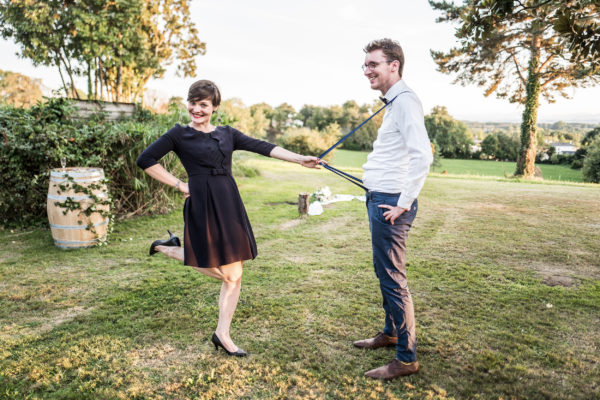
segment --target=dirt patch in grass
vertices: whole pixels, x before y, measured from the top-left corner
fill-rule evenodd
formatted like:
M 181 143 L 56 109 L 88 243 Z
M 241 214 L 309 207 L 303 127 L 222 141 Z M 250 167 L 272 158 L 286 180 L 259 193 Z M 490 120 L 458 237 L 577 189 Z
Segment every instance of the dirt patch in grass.
M 290 255 L 292 256 L 285 256 L 285 259 L 295 264 L 303 264 L 306 262 L 306 258 L 302 256 L 294 255 Z
M 279 230 L 287 230 L 295 227 L 299 225 L 306 220 L 298 218 L 297 218 L 295 219 L 289 220 L 279 225 Z
M 168 343 L 157 343 L 152 346 L 147 346 L 141 349 L 133 351 L 130 354 L 133 359 L 133 365 L 140 368 L 159 368 L 177 365 L 186 365 L 207 357 L 206 354 L 199 352 L 198 346 L 189 346 L 186 348 L 177 348 Z
M 551 286 L 556 286 L 571 287 L 573 284 L 573 278 L 567 276 L 555 275 L 549 275 L 551 276 L 547 276 L 543 277 L 543 281 L 546 285 Z
M 89 313 L 95 309 L 95 307 L 84 308 L 80 306 L 76 306 L 57 313 L 50 318 L 45 320 L 45 322 L 36 330 L 41 333 L 47 332 L 52 330 L 58 326 L 66 322 L 69 322 L 79 316 L 84 315 Z
M 577 283 L 578 278 L 587 278 L 596 279 L 600 278 L 600 271 L 592 266 L 586 265 L 569 266 L 549 263 L 538 261 L 532 261 L 526 265 L 522 265 L 517 269 L 525 269 L 533 271 L 539 276 L 546 285 L 551 286 L 556 286 L 571 287 Z
M 4 327 L 4 332 L 14 338 L 29 335 L 40 335 L 51 331 L 62 324 L 69 322 L 75 319 L 76 317 L 90 313 L 95 307 L 86 308 L 79 306 L 61 310 L 53 313 L 47 316 L 35 316 L 23 319 L 17 324 L 11 324 Z
M 277 202 L 267 202 L 263 204 L 270 206 L 279 205 L 297 205 L 297 203 L 290 201 L 279 201 Z
M 325 233 L 336 232 L 337 235 L 348 233 L 352 233 L 349 227 L 353 226 L 351 224 L 355 221 L 351 215 L 347 214 L 342 217 L 337 217 L 331 218 L 316 228 L 320 233 Z
M 4 253 L 0 254 L 0 263 L 3 263 L 15 257 L 15 256 L 16 255 L 7 253 Z

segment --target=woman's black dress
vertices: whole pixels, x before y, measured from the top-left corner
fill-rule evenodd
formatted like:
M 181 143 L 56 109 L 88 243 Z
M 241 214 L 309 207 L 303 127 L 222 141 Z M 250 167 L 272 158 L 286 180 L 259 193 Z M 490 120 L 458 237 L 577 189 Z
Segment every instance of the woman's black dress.
M 232 152 L 236 150 L 246 150 L 268 156 L 276 145 L 252 138 L 229 126 L 218 126 L 211 134 L 198 131 L 188 126 L 177 125 L 152 143 L 138 158 L 137 165 L 143 169 L 153 166 L 169 151 L 175 151 L 187 172 L 190 196 L 186 199 L 183 212 L 185 227 L 184 239 L 185 265 L 200 267 L 216 267 L 243 260 L 252 259 L 257 256 L 256 244 L 249 220 L 234 179 L 231 174 Z

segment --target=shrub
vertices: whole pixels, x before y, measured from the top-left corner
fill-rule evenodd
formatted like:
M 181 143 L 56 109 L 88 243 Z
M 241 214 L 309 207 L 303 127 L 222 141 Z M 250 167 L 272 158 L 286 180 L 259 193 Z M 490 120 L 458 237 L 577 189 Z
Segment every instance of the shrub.
M 254 177 L 260 175 L 260 171 L 256 168 L 248 164 L 247 161 L 248 157 L 242 152 L 234 152 L 232 158 L 232 173 L 234 177 Z
M 109 190 L 114 200 L 114 212 L 123 217 L 161 213 L 166 213 L 175 207 L 180 196 L 175 190 L 151 178 L 136 165 L 137 158 L 145 148 L 169 129 L 176 123 L 173 118 L 163 117 L 155 117 L 153 121 L 147 123 L 143 123 L 132 120 L 112 124 L 109 128 L 107 138 L 108 148 L 101 165 L 110 181 Z M 174 153 L 170 153 L 161 159 L 161 164 L 170 172 L 182 180 L 185 176 L 185 171 Z
M 583 164 L 581 160 L 577 159 L 576 159 L 572 161 L 570 167 L 573 169 L 578 169 L 582 168 Z
M 321 132 L 307 128 L 289 128 L 279 140 L 278 143 L 286 149 L 300 154 L 317 156 L 321 154 L 336 142 L 341 133 L 338 125 L 335 123 L 328 126 Z M 333 156 L 334 150 L 325 157 L 327 161 Z
M 446 108 L 442 106 L 435 106 L 431 113 L 425 116 L 425 124 L 430 140 L 435 141 L 443 158 L 469 158 L 471 153 L 470 148 L 472 141 L 468 136 L 468 128 L 463 122 L 455 120 L 448 112 Z
M 345 142 L 344 140 L 342 147 L 347 150 L 368 151 L 372 151 L 373 147 L 373 142 L 376 140 L 378 132 L 378 127 L 381 123 L 382 119 L 382 113 L 380 113 L 350 136 Z
M 588 147 L 586 156 L 583 162 L 583 180 L 586 182 L 600 183 L 600 140 L 596 140 Z
M 179 196 L 171 189 L 151 179 L 135 165 L 136 158 L 146 146 L 172 126 L 182 115 L 151 116 L 146 113 L 139 114 L 147 121 L 142 123 L 136 119 L 120 122 L 109 122 L 98 120 L 83 121 L 73 117 L 73 109 L 66 99 L 49 99 L 27 110 L 6 106 L 0 107 L 0 178 L 3 183 L 3 189 L 0 193 L 0 224 L 9 227 L 41 226 L 46 224 L 46 199 L 49 181 L 49 169 L 60 167 L 60 159 L 64 157 L 68 166 L 102 167 L 109 181 L 109 189 L 114 201 L 113 213 L 127 216 L 144 213 L 165 212 L 172 208 Z M 162 164 L 170 171 L 179 176 L 183 176 L 183 170 L 175 156 L 171 154 L 163 159 Z

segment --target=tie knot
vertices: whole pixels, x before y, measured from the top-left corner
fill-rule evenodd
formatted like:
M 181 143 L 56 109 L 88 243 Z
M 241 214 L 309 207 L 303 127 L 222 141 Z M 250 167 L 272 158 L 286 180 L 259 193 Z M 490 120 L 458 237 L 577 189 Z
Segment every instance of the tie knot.
M 389 103 L 388 102 L 388 100 L 384 97 L 379 97 L 380 100 L 385 104 Z

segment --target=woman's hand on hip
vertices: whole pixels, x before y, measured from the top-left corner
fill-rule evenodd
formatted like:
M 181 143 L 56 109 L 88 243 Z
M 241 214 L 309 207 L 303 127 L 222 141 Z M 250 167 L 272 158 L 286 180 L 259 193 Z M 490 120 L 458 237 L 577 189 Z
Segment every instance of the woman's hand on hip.
M 182 182 L 181 182 L 178 187 L 179 191 L 183 193 L 185 197 L 186 198 L 190 197 L 189 188 L 189 187 L 188 183 Z

